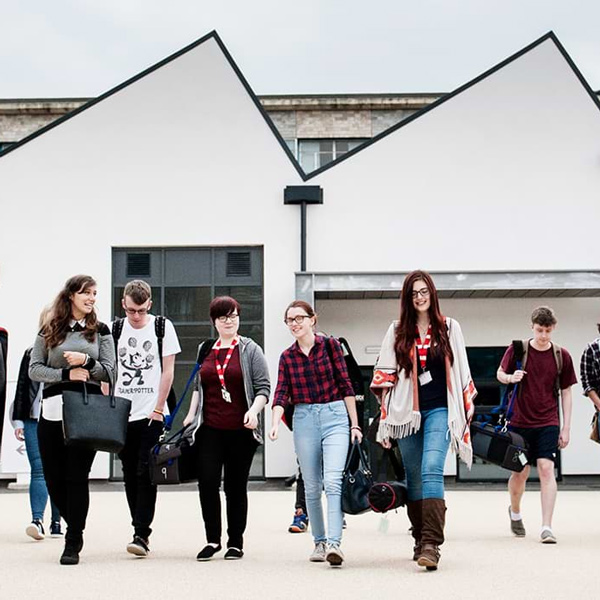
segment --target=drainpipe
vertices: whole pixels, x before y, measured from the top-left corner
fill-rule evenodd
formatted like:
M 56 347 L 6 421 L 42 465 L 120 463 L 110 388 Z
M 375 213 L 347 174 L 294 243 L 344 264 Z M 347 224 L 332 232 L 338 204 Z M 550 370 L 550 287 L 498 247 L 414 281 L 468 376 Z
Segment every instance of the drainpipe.
M 307 205 L 312 204 L 323 204 L 323 189 L 319 186 L 287 186 L 284 191 L 284 205 L 300 205 L 301 216 L 300 223 L 300 251 L 301 259 L 300 272 L 306 272 L 307 236 Z

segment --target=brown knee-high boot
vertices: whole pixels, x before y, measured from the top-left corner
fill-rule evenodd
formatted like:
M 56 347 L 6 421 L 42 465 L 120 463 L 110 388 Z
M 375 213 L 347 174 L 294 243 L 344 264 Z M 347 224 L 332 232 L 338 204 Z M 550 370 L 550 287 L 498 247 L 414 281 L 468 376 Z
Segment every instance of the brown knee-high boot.
M 411 534 L 415 542 L 413 550 L 413 560 L 417 561 L 421 554 L 421 544 L 423 520 L 422 511 L 422 500 L 412 501 L 407 502 L 407 513 L 412 526 Z
M 425 499 L 421 502 L 423 507 L 422 514 L 422 548 L 420 557 L 418 559 L 418 565 L 425 567 L 429 570 L 436 570 L 438 566 L 440 555 L 439 546 L 443 544 L 444 540 L 444 533 L 446 506 L 444 499 Z

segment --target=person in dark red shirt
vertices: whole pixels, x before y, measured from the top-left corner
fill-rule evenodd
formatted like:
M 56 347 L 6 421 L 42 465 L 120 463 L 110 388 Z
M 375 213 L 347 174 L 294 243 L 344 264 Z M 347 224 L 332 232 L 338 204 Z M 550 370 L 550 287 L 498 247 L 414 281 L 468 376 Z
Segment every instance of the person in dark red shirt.
M 262 349 L 252 339 L 239 335 L 241 306 L 236 299 L 221 295 L 212 300 L 209 309 L 210 317 L 219 336 L 203 363 L 196 379 L 195 389 L 184 425 L 192 427 L 198 459 L 198 485 L 207 543 L 196 557 L 198 561 L 208 561 L 222 549 L 221 540 L 222 531 L 220 489 L 222 476 L 226 501 L 228 548 L 223 559 L 236 560 L 243 558 L 243 536 L 247 525 L 248 503 L 247 486 L 253 457 L 262 440 L 259 415 L 267 403 L 270 393 L 270 384 L 267 364 Z
M 273 404 L 273 420 L 270 438 L 276 440 L 284 408 L 290 404 L 294 404 L 293 431 L 295 448 L 304 479 L 307 508 L 315 545 L 313 552 L 309 558 L 311 562 L 328 562 L 332 566 L 341 566 L 344 557 L 340 548 L 343 523 L 341 503 L 342 476 L 350 440 L 362 441 L 362 433 L 358 423 L 354 391 L 349 378 L 341 347 L 337 340 L 315 334 L 316 315 L 311 305 L 303 301 L 294 301 L 286 308 L 284 319 L 296 341 L 280 357 L 278 381 Z M 328 532 L 325 526 L 321 501 L 323 487 L 327 498 Z
M 520 505 L 532 464 L 536 464 L 540 481 L 542 512 L 542 528 L 539 540 L 543 543 L 555 544 L 557 540 L 552 530 L 552 518 L 556 499 L 557 489 L 554 471 L 558 449 L 564 449 L 569 444 L 572 408 L 571 386 L 577 382 L 571 355 L 564 349 L 560 349 L 561 359 L 555 358 L 556 346 L 550 341 L 557 322 L 553 310 L 548 307 L 538 307 L 533 311 L 531 319 L 532 323 L 533 339 L 528 340 L 526 365 L 517 369 L 516 359 L 512 345 L 506 351 L 497 372 L 497 378 L 503 385 L 518 384 L 519 388 L 509 428 L 523 436 L 528 444 L 529 463 L 521 473 L 511 473 L 508 486 L 511 503 L 509 509 L 511 530 L 516 537 L 523 537 L 526 533 L 520 511 Z M 562 401 L 563 425 L 560 429 L 559 396 Z M 562 361 L 562 370 L 558 373 L 558 365 Z

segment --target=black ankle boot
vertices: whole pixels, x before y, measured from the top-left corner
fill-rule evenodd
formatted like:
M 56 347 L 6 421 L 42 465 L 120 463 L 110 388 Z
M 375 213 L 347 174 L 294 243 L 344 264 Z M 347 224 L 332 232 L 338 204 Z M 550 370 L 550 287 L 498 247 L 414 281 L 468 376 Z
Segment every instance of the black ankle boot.
M 65 546 L 62 554 L 60 560 L 60 565 L 75 565 L 79 563 L 79 554 L 83 546 L 83 540 L 77 540 L 65 539 Z

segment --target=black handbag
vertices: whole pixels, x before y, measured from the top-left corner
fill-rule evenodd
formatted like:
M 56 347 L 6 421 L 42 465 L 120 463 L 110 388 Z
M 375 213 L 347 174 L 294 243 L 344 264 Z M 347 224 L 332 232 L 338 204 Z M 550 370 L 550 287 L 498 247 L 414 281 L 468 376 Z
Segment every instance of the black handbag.
M 342 511 L 347 514 L 357 515 L 369 511 L 370 507 L 368 497 L 369 491 L 373 483 L 372 476 L 369 465 L 361 447 L 359 442 L 355 440 L 349 453 L 343 474 L 342 483 Z M 359 460 L 358 465 L 355 469 L 351 467 L 355 452 L 358 452 Z
M 88 385 L 83 384 L 82 391 L 66 390 L 62 391 L 63 403 L 63 431 L 66 445 L 81 447 L 92 450 L 111 452 L 119 452 L 125 444 L 128 423 L 131 407 L 131 400 L 115 396 L 112 386 L 108 396 L 102 394 L 99 386 L 94 386 L 97 390 L 90 390 Z

